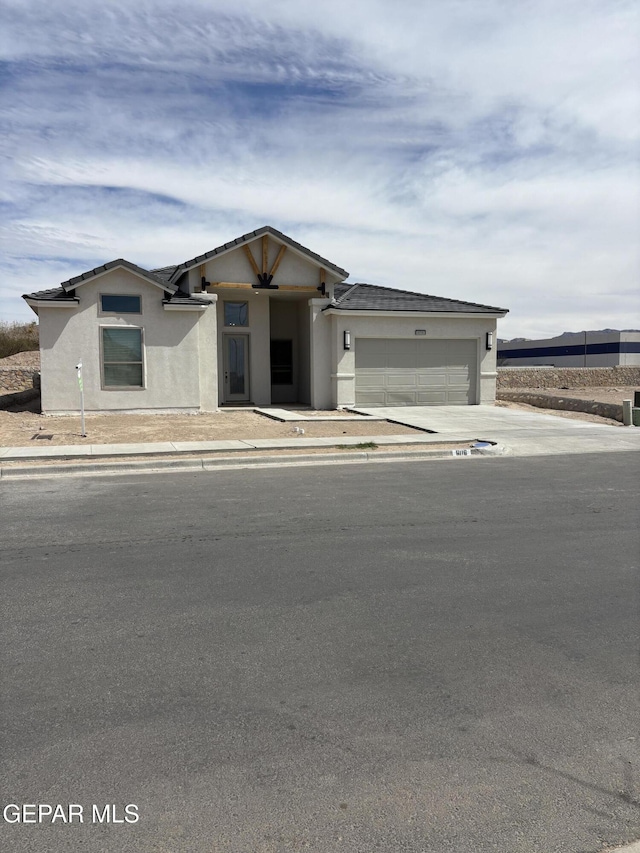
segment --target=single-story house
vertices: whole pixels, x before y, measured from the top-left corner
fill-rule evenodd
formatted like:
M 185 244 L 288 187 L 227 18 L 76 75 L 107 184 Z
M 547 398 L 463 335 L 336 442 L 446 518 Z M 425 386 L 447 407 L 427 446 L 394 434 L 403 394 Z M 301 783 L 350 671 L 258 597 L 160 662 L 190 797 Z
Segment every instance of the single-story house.
M 346 282 L 349 273 L 268 225 L 178 265 L 148 270 L 120 258 L 63 282 L 59 287 L 23 295 L 40 319 L 42 411 L 48 414 L 77 412 L 80 408 L 76 366 L 81 361 L 85 406 L 88 411 L 149 412 L 207 412 L 229 404 L 262 406 L 300 403 L 322 410 L 348 406 L 493 404 L 496 384 L 496 320 L 506 314 L 505 309 L 367 284 Z

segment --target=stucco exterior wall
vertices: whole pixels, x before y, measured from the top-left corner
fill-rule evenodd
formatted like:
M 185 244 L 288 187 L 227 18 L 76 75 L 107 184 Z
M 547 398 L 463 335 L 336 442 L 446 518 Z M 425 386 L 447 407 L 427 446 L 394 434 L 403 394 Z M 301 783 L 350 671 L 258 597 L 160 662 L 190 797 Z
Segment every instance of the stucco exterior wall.
M 39 308 L 42 385 L 42 411 L 49 414 L 79 411 L 80 404 L 75 365 L 82 360 L 86 411 L 132 411 L 161 410 L 198 411 L 200 407 L 199 352 L 199 320 L 203 313 L 165 311 L 162 304 L 163 291 L 123 268 L 112 270 L 78 287 L 75 293 L 80 301 L 76 308 Z M 144 371 L 145 387 L 138 389 L 103 389 L 101 374 L 100 328 L 107 326 L 143 328 Z M 99 315 L 99 298 L 104 292 L 141 296 L 141 314 Z
M 336 407 L 332 385 L 331 371 L 333 346 L 332 341 L 332 316 L 322 312 L 329 304 L 329 299 L 310 299 L 309 304 L 309 325 L 310 365 L 310 398 L 311 406 L 316 409 L 332 409 Z
M 486 350 L 486 332 L 493 332 L 495 338 L 496 318 L 431 317 L 376 315 L 364 316 L 346 312 L 328 315 L 332 323 L 331 342 L 331 394 L 332 408 L 355 405 L 355 355 L 358 337 L 381 338 L 415 338 L 415 329 L 426 330 L 425 339 L 471 339 L 477 341 L 477 372 L 475 385 L 476 393 L 475 404 L 491 404 L 495 403 L 496 381 L 496 349 Z M 351 350 L 344 350 L 344 333 L 347 329 L 351 334 Z

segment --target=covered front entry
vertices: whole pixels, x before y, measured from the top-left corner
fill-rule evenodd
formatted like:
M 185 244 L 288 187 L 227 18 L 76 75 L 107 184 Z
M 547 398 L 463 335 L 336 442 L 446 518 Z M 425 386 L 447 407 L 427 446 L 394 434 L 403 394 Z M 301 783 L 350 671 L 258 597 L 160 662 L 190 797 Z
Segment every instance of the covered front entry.
M 355 342 L 355 366 L 356 404 L 364 406 L 433 405 L 471 404 L 476 403 L 477 341 L 473 339 L 391 339 L 357 338 Z

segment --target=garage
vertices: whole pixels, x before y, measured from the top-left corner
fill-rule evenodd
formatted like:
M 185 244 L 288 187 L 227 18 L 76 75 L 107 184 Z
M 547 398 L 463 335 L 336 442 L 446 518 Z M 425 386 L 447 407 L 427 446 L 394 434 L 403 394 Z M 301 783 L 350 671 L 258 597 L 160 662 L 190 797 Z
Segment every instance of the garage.
M 356 405 L 365 406 L 432 405 L 467 405 L 476 403 L 477 339 L 405 339 L 357 338 L 355 342 L 355 363 Z

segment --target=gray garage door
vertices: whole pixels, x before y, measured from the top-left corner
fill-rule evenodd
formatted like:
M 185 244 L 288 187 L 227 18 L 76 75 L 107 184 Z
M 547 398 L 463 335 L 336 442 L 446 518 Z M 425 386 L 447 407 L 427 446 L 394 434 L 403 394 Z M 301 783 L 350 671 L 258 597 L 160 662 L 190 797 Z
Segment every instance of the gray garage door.
M 356 404 L 364 406 L 435 405 L 470 404 L 475 403 L 477 344 L 475 340 L 384 339 L 356 338 L 355 344 Z

